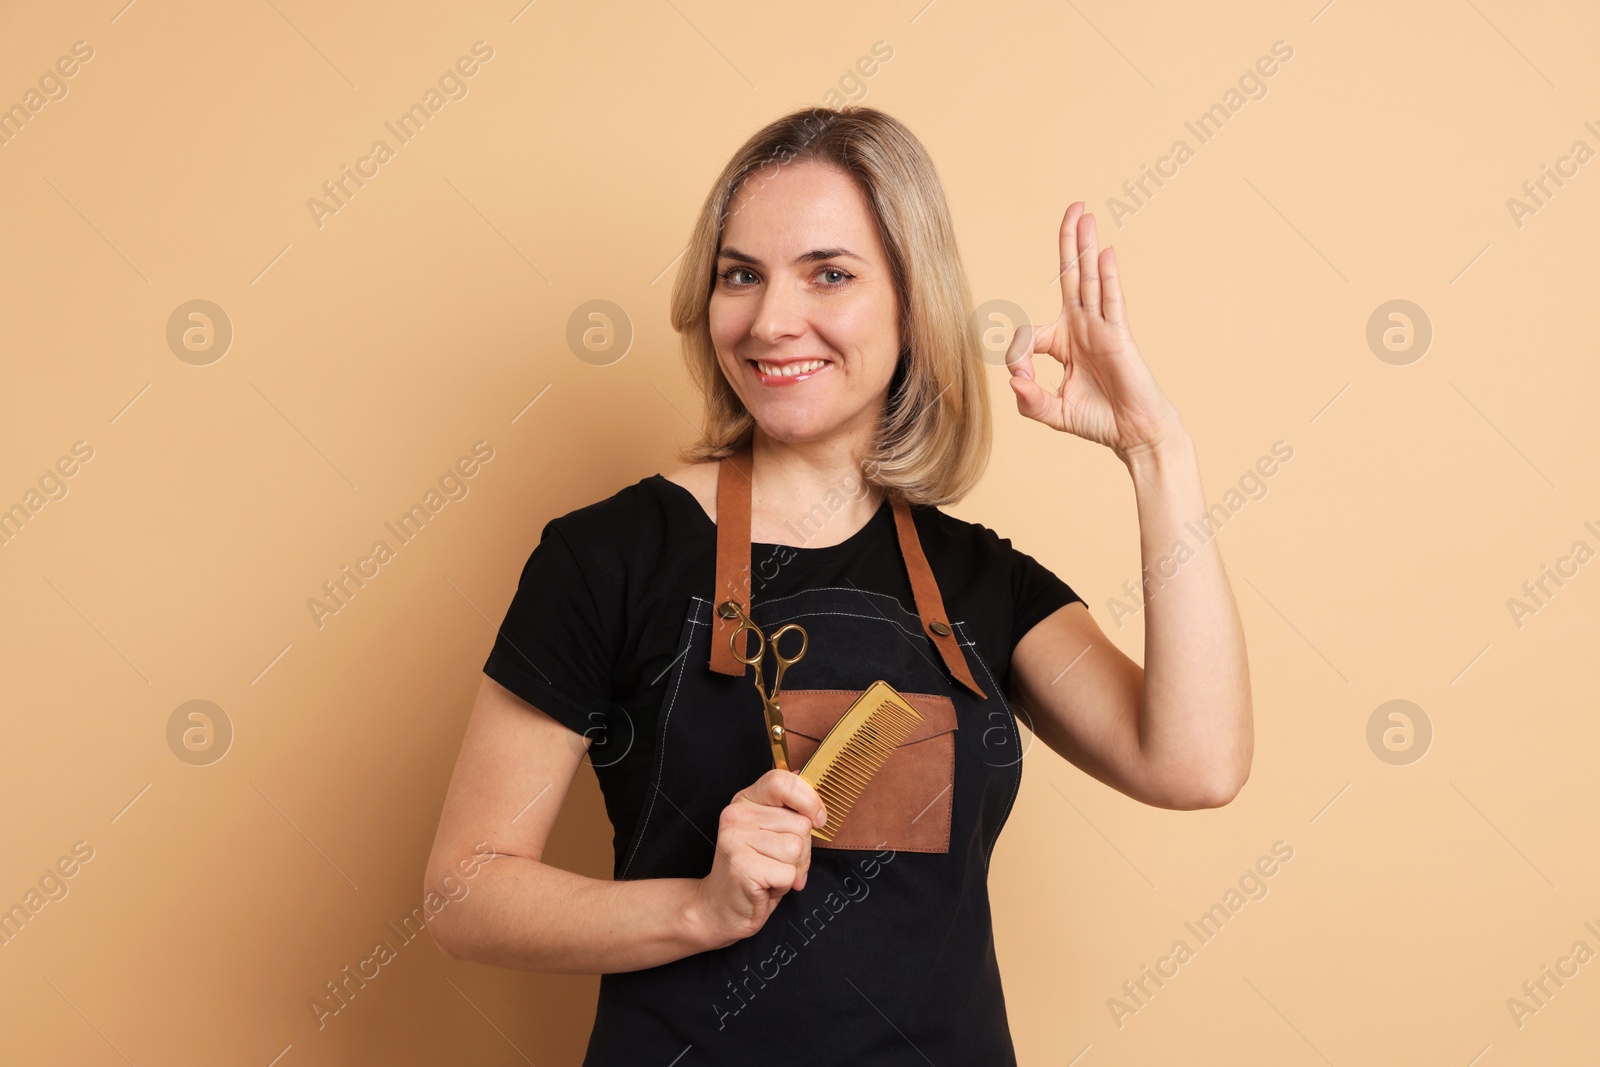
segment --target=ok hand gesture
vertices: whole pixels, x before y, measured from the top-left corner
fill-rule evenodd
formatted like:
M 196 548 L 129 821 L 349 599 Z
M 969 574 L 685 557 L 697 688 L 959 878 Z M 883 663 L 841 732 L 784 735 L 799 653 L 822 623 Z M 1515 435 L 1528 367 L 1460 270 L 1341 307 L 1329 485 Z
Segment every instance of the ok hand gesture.
M 1182 427 L 1176 410 L 1157 384 L 1129 332 L 1114 249 L 1097 252 L 1095 222 L 1080 200 L 1068 207 L 1059 235 L 1063 305 L 1058 320 L 1043 326 L 1019 326 L 1005 356 L 1020 414 L 1054 428 L 1109 447 L 1123 460 L 1155 446 Z M 1032 354 L 1046 352 L 1063 365 L 1063 380 L 1054 394 L 1045 390 L 1035 381 Z

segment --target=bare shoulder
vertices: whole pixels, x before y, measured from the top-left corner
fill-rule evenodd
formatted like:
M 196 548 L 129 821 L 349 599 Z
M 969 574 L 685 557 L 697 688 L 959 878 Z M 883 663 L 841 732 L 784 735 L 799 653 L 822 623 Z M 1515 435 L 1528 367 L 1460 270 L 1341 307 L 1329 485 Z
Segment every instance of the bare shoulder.
M 708 516 L 714 521 L 717 517 L 716 502 L 719 464 L 713 460 L 681 467 L 672 471 L 664 472 L 662 476 L 686 489 L 694 495 Z

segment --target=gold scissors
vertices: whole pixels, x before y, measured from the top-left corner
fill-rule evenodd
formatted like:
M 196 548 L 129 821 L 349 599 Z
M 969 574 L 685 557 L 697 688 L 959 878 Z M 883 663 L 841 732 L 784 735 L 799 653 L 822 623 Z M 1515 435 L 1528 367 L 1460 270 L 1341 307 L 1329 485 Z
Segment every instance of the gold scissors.
M 779 699 L 784 672 L 805 656 L 808 644 L 808 635 L 803 627 L 794 623 L 785 624 L 768 638 L 751 620 L 742 607 L 735 601 L 729 600 L 741 623 L 730 636 L 730 646 L 736 658 L 745 664 L 754 666 L 754 684 L 762 699 L 764 715 L 775 768 L 790 770 L 787 757 L 786 737 Z M 777 664 L 776 674 L 770 692 L 764 687 L 762 660 L 769 643 Z M 779 650 L 778 641 L 789 631 L 798 632 L 802 642 L 797 653 L 788 658 Z M 749 657 L 741 653 L 741 634 L 746 630 L 754 632 L 758 640 L 754 655 Z

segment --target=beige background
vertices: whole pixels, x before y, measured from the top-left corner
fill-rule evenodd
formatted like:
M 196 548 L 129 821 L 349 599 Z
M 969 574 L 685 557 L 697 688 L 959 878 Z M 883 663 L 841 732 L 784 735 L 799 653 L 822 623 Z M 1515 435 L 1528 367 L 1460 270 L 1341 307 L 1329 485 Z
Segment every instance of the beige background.
M 1294 452 L 1220 535 L 1249 642 L 1258 738 L 1252 779 L 1229 807 L 1187 814 L 1139 806 L 1036 745 L 991 873 L 1000 954 L 1020 1060 L 1025 1064 L 1570 1064 L 1600 1036 L 1600 962 L 1591 959 L 1519 1027 L 1506 1001 L 1600 928 L 1594 669 L 1600 563 L 1588 562 L 1518 628 L 1506 602 L 1598 527 L 1595 256 L 1600 161 L 1589 161 L 1519 227 L 1506 201 L 1581 140 L 1600 151 L 1599 14 L 1583 3 L 1456 2 L 1208 5 L 901 3 L 765 9 L 718 3 L 215 4 L 111 1 L 0 7 L 0 106 L 20 101 L 80 39 L 94 54 L 0 149 L 6 222 L 0 264 L 0 505 L 19 503 L 79 440 L 94 454 L 0 551 L 0 652 L 4 681 L 0 907 L 20 902 L 79 840 L 94 853 L 0 953 L 0 1063 L 574 1064 L 587 1038 L 597 980 L 458 964 L 388 926 L 420 903 L 423 866 L 484 657 L 543 522 L 666 468 L 697 414 L 665 313 L 677 257 L 711 178 L 746 135 L 790 107 L 856 98 L 889 110 L 923 138 L 944 179 L 977 301 L 1011 300 L 1040 322 L 1058 312 L 1056 228 L 1069 201 L 1085 198 L 1120 253 L 1135 337 L 1198 442 L 1208 501 L 1223 497 L 1281 439 Z M 1117 621 L 1111 601 L 1140 568 L 1131 480 L 1111 453 L 1021 419 L 995 367 L 996 446 L 988 478 L 953 514 L 996 528 L 1075 586 L 1128 654 L 1142 657 L 1142 615 Z M 468 488 L 320 629 L 305 605 L 480 440 L 495 450 Z M 494 57 L 320 229 L 306 205 L 479 40 Z M 610 829 L 587 766 L 557 829 L 553 861 L 607 877 Z M 223 308 L 235 335 L 222 359 L 194 366 L 168 348 L 167 320 L 197 298 Z M 168 746 L 168 720 L 191 699 L 217 704 L 235 732 L 223 760 L 192 766 Z M 621 306 L 635 334 L 624 358 L 601 367 L 566 343 L 569 316 L 595 298 Z M 1393 366 L 1367 345 L 1368 317 L 1395 298 L 1423 308 L 1434 334 L 1423 358 Z M 1434 732 L 1424 758 L 1396 766 L 1368 747 L 1368 720 L 1387 700 L 1413 701 Z M 1280 39 L 1295 53 L 1208 144 L 1184 130 Z M 1280 840 L 1294 853 L 1207 945 L 1186 929 Z M 397 956 L 320 1030 L 308 1002 L 383 937 Z M 1182 136 L 1196 154 L 1118 229 L 1106 202 Z M 1119 1027 L 1107 1002 L 1183 938 L 1195 954 Z M 867 78 L 848 74 L 881 40 L 894 54 Z

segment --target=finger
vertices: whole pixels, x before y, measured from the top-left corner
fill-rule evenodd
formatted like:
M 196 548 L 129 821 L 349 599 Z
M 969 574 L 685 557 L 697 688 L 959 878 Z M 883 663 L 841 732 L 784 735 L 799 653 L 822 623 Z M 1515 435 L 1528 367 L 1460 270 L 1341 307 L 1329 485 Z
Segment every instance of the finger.
M 1019 328 L 1007 352 L 1006 363 L 1012 375 L 1010 383 L 1017 397 L 1019 413 L 1036 420 L 1049 423 L 1041 417 L 1053 406 L 1053 394 L 1038 384 L 1031 356 L 1042 351 L 1056 358 L 1051 346 L 1059 321 L 1042 326 L 1027 324 Z
M 1040 350 L 1037 342 L 1038 328 L 1030 324 L 1024 323 L 1017 328 L 1006 352 L 1005 359 L 1006 366 L 1011 375 L 1025 378 L 1031 381 L 1036 379 L 1031 354 Z
M 1085 214 L 1079 223 L 1078 230 L 1079 253 L 1082 269 L 1082 287 L 1081 298 L 1083 307 L 1095 314 L 1101 314 L 1101 282 L 1099 270 L 1095 220 L 1092 214 Z
M 1065 366 L 1065 359 L 1057 350 L 1055 340 L 1056 332 L 1064 327 L 1064 317 L 1059 317 L 1050 323 L 1034 327 L 1031 351 L 1034 355 L 1043 353 Z M 1067 346 L 1063 344 L 1060 348 L 1064 351 Z
M 744 888 L 748 898 L 757 901 L 767 896 L 777 897 L 793 888 L 797 873 L 794 865 L 749 851 L 742 857 L 738 867 L 743 877 Z
M 814 820 L 813 816 L 800 811 L 795 805 L 804 803 L 804 795 L 799 788 L 788 786 L 773 786 L 760 781 L 737 794 L 725 812 L 743 825 L 797 832 L 822 824 Z M 801 787 L 816 795 L 810 784 L 794 775 Z M 790 775 L 794 772 L 775 770 L 768 775 Z
M 761 829 L 751 834 L 747 840 L 748 845 L 763 856 L 798 867 L 804 856 L 805 842 L 809 837 L 809 831 L 803 836 L 792 833 Z
M 1061 281 L 1063 305 L 1069 307 L 1080 306 L 1079 263 L 1079 253 L 1076 236 L 1079 218 L 1085 209 L 1082 201 L 1072 203 L 1064 217 L 1059 235 L 1059 247 L 1061 270 Z
M 826 824 L 825 807 L 814 787 L 796 772 L 774 768 L 766 773 L 745 791 L 758 803 L 791 808 L 810 819 L 818 827 Z
M 808 832 L 802 835 L 802 855 L 797 867 L 798 875 L 794 887 L 797 891 L 804 888 L 808 878 L 812 852 L 812 834 Z
M 1019 377 L 1011 377 L 1010 383 L 1017 400 L 1019 413 L 1031 419 L 1050 424 L 1043 416 L 1053 406 L 1053 395 L 1044 390 L 1034 381 Z
M 784 806 L 751 804 L 734 806 L 719 827 L 719 834 L 733 846 L 744 845 L 767 834 L 784 835 L 796 840 L 807 839 L 817 826 L 810 818 Z
M 748 846 L 737 839 L 737 835 L 731 835 L 719 828 L 718 840 L 715 844 L 716 853 L 725 864 L 733 883 L 741 888 L 748 898 L 751 894 L 751 887 L 759 886 L 762 880 L 758 873 L 752 870 L 757 853 Z
M 1019 327 L 1007 349 L 1006 366 L 1013 376 L 1021 376 L 1036 380 L 1032 356 L 1043 353 L 1049 355 L 1058 362 L 1064 362 L 1054 349 L 1054 337 L 1062 321 L 1058 319 L 1045 325 L 1027 324 Z
M 811 866 L 811 831 L 809 826 L 797 833 L 784 833 L 771 830 L 757 830 L 741 840 L 740 847 L 746 851 L 790 866 L 790 888 L 805 889 L 806 874 Z
M 1101 271 L 1103 284 L 1102 306 L 1105 319 L 1115 325 L 1126 326 L 1126 312 L 1114 247 L 1108 246 L 1102 254 L 1102 267 Z

